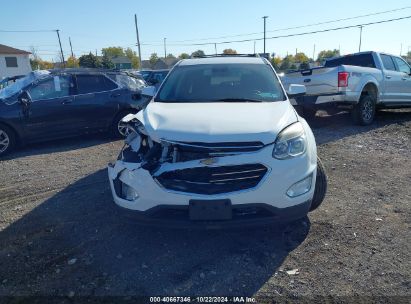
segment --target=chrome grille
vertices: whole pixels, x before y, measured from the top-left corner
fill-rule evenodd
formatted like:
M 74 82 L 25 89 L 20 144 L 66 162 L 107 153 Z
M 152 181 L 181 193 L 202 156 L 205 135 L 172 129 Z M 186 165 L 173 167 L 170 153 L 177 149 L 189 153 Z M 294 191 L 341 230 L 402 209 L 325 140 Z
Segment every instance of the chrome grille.
M 238 191 L 253 188 L 257 186 L 267 172 L 267 168 L 261 164 L 249 164 L 245 165 L 224 166 L 214 167 L 201 167 L 178 170 L 165 172 L 157 177 L 158 182 L 165 188 L 170 190 L 191 193 L 211 195 Z

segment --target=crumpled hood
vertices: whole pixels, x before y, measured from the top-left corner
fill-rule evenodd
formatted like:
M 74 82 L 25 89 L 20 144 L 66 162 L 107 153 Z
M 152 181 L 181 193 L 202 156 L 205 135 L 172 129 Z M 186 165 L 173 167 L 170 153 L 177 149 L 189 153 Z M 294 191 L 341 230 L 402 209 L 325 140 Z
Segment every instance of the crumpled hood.
M 143 124 L 149 136 L 156 141 L 164 140 L 188 142 L 202 142 L 206 143 L 227 142 L 244 142 L 259 141 L 265 144 L 269 144 L 274 142 L 279 132 L 292 123 L 297 121 L 297 117 L 292 107 L 288 101 L 280 101 L 278 102 L 248 103 L 243 102 L 239 103 L 230 102 L 224 103 L 169 103 L 153 102 L 149 103 L 145 110 L 138 113 L 136 116 Z

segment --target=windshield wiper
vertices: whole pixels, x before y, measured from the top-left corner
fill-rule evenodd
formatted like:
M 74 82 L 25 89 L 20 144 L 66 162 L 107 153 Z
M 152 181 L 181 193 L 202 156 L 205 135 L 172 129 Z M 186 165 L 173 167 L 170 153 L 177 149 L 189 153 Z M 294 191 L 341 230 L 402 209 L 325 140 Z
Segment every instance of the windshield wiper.
M 214 100 L 211 101 L 228 102 L 263 102 L 263 100 L 254 99 L 242 98 L 226 98 L 222 99 Z

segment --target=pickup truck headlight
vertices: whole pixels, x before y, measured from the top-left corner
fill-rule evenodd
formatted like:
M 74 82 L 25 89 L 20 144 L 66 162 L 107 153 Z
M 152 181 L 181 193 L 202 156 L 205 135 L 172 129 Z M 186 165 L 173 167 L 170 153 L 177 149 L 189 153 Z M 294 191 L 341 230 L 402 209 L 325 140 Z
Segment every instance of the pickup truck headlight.
M 281 160 L 296 157 L 303 154 L 306 150 L 307 142 L 305 132 L 303 126 L 299 121 L 287 127 L 278 135 L 274 145 L 273 154 L 272 152 L 273 157 Z

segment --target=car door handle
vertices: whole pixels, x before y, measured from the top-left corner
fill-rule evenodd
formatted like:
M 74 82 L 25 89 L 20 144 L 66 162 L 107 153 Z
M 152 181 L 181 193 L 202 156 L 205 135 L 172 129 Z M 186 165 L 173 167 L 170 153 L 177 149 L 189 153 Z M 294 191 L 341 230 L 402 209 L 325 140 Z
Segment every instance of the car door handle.
M 391 79 L 393 77 L 389 75 L 386 75 L 387 80 L 388 79 Z
M 408 77 L 402 77 L 402 80 L 408 80 L 410 78 Z
M 118 93 L 115 93 L 111 94 L 111 97 L 118 97 L 122 94 Z
M 72 100 L 70 99 L 64 99 L 61 103 L 61 104 L 66 105 L 67 104 L 71 104 L 72 102 Z

